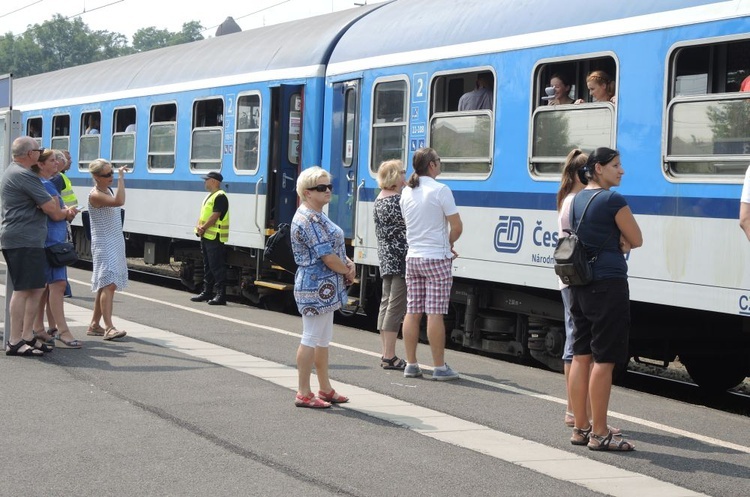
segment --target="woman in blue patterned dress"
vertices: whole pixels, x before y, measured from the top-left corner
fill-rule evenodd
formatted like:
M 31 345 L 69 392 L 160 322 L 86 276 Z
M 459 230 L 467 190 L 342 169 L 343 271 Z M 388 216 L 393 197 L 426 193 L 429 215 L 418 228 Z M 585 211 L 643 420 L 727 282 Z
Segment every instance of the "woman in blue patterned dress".
M 125 243 L 122 230 L 121 208 L 125 202 L 125 188 L 124 173 L 128 170 L 123 166 L 118 169 L 118 181 L 116 194 L 111 189 L 114 171 L 112 166 L 106 159 L 96 159 L 89 164 L 89 171 L 96 184 L 87 197 L 91 228 L 91 249 L 93 261 L 92 284 L 92 292 L 96 292 L 94 312 L 87 334 L 93 336 L 102 336 L 104 340 L 112 340 L 126 336 L 126 332 L 115 328 L 112 322 L 114 291 L 126 288 L 128 276 L 125 252 Z M 101 327 L 99 323 L 103 319 L 105 327 Z
M 295 403 L 297 407 L 328 408 L 333 403 L 347 403 L 348 398 L 335 392 L 330 383 L 328 372 L 329 353 L 328 347 L 332 337 L 334 311 L 340 308 L 347 298 L 346 285 L 351 284 L 355 276 L 355 264 L 346 257 L 343 230 L 331 221 L 321 210 L 330 202 L 332 193 L 331 177 L 328 172 L 317 166 L 303 170 L 297 181 L 296 190 L 302 202 L 296 212 L 291 225 L 291 240 L 295 261 L 299 266 L 295 276 L 294 296 L 302 316 L 303 334 L 296 356 L 299 382 Z M 313 364 L 316 370 L 320 389 L 317 396 L 312 392 L 310 382 Z

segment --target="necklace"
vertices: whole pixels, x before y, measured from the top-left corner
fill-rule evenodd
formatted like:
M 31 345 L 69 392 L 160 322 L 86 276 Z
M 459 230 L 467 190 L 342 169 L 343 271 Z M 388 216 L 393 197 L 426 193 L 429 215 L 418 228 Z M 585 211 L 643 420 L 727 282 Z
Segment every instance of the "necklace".
M 108 195 L 110 194 L 109 190 L 103 190 L 97 187 L 96 186 L 96 190 L 102 193 L 104 193 Z

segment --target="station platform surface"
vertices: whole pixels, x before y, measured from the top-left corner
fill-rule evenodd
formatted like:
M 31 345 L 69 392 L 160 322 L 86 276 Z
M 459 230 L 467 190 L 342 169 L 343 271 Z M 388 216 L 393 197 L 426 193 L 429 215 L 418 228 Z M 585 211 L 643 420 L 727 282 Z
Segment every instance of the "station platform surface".
M 135 282 L 115 296 L 115 325 L 129 333 L 123 340 L 108 342 L 84 335 L 94 306 L 86 270 L 70 270 L 74 297 L 65 301 L 66 315 L 75 337 L 86 342 L 81 350 L 59 348 L 42 358 L 0 357 L 0 411 L 5 429 L 0 438 L 0 496 L 204 495 L 507 496 L 750 496 L 750 418 L 614 387 L 609 424 L 622 428 L 637 447 L 633 453 L 595 452 L 569 444 L 570 429 L 564 426 L 565 384 L 561 374 L 451 350 L 446 352 L 447 362 L 462 374 L 460 381 L 432 382 L 429 375 L 413 379 L 379 368 L 380 338 L 374 333 L 336 325 L 330 352 L 330 373 L 337 391 L 350 397 L 350 402 L 325 410 L 299 409 L 293 403 L 297 382 L 295 355 L 301 332 L 301 318 L 233 303 L 219 308 L 191 302 L 187 293 Z M 428 346 L 420 345 L 418 354 L 426 372 L 430 371 Z

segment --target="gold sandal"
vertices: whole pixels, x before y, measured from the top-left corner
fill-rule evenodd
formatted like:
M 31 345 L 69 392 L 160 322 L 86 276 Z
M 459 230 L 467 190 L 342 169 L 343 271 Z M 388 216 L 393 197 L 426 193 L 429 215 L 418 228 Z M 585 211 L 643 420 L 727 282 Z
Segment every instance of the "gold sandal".
M 105 334 L 105 330 L 97 323 L 91 323 L 88 328 L 86 334 L 90 336 L 102 336 Z
M 126 336 L 126 332 L 121 330 L 117 330 L 114 326 L 107 328 L 103 335 L 103 340 L 112 340 L 120 338 Z

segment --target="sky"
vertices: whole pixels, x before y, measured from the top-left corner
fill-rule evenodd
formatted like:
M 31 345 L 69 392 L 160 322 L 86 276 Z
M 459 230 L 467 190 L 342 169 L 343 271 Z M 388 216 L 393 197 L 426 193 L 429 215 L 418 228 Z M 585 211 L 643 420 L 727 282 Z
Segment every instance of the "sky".
M 18 0 L 4 1 L 0 7 L 0 35 L 11 32 L 17 35 L 23 33 L 29 25 L 39 24 L 51 19 L 54 14 L 60 14 L 64 17 L 78 17 L 93 30 L 103 30 L 122 33 L 132 42 L 132 36 L 138 29 L 152 26 L 173 32 L 181 30 L 183 23 L 195 20 L 199 22 L 207 29 L 201 33 L 207 38 L 214 36 L 217 28 L 228 16 L 232 16 L 243 30 L 357 7 L 357 4 L 376 4 L 387 0 Z

